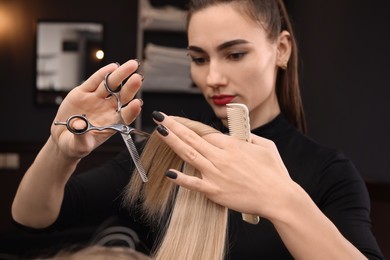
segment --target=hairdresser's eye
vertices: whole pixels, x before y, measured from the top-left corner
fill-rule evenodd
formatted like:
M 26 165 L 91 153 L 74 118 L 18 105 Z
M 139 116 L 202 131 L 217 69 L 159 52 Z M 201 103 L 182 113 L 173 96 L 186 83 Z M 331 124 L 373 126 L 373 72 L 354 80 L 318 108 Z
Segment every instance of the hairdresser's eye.
M 233 52 L 229 54 L 228 57 L 229 60 L 236 61 L 240 60 L 247 54 L 244 52 Z
M 197 65 L 202 65 L 206 63 L 207 61 L 207 59 L 202 57 L 200 57 L 190 56 L 191 59 L 193 63 L 195 63 Z

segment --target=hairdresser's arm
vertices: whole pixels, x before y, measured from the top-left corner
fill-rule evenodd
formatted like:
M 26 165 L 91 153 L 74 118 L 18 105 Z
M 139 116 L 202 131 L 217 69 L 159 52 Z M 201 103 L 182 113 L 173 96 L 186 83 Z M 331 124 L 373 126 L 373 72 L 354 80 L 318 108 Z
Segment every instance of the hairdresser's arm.
M 210 134 L 201 138 L 186 127 L 174 121 L 171 117 L 166 116 L 158 118 L 167 129 L 158 127 L 162 140 L 168 144 L 182 159 L 191 164 L 201 172 L 202 179 L 185 175 L 175 169 L 166 174 L 177 184 L 190 189 L 204 193 L 207 197 L 217 203 L 237 211 L 261 216 L 270 220 L 274 225 L 286 246 L 295 259 L 365 259 L 361 252 L 345 239 L 335 226 L 319 209 L 304 190 L 291 179 L 284 165 L 274 144 L 270 141 L 253 135 L 252 143 L 243 142 L 222 134 Z M 253 154 L 259 155 L 254 158 Z
M 63 154 L 58 147 L 52 137 L 50 137 L 35 159 L 33 163 L 25 174 L 20 184 L 13 202 L 12 209 L 12 215 L 15 221 L 26 226 L 37 228 L 43 228 L 48 226 L 54 222 L 58 216 L 62 201 L 64 187 L 68 179 L 76 167 L 80 159 L 68 157 Z
M 63 198 L 65 185 L 80 161 L 83 158 L 113 135 L 115 132 L 89 132 L 83 135 L 75 135 L 69 132 L 65 126 L 51 126 L 51 135 L 22 179 L 15 196 L 12 207 L 12 215 L 15 221 L 23 225 L 35 228 L 43 228 L 52 224 L 58 218 Z M 100 69 L 81 85 L 73 89 L 63 101 L 55 117 L 55 121 L 65 121 L 69 116 L 85 114 L 90 122 L 95 125 L 108 125 L 119 120 L 116 111 L 117 102 L 114 97 L 107 98 L 108 94 L 102 81 L 107 73 L 111 73 L 108 80 L 110 86 L 117 86 L 126 78 L 137 70 L 138 62 L 131 60 L 119 67 L 115 64 L 110 64 Z M 141 101 L 133 98 L 141 85 L 142 76 L 134 73 L 127 81 L 121 90 L 122 102 L 125 104 L 132 100 L 128 105 L 122 109 L 122 116 L 129 125 L 139 113 L 142 105 Z M 80 122 L 74 122 L 75 128 Z

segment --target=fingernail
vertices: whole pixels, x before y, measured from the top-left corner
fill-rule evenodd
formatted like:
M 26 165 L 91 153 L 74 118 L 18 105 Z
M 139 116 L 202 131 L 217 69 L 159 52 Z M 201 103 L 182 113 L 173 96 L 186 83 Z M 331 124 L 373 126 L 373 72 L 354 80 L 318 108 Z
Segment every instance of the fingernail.
M 145 78 L 144 75 L 143 75 L 139 73 L 138 73 L 142 78 L 141 77 L 141 82 L 143 82 Z
M 138 98 L 138 99 L 140 103 L 141 108 L 142 107 L 144 103 L 142 99 Z
M 154 119 L 159 122 L 162 122 L 164 119 L 164 115 L 161 113 L 157 111 L 153 111 L 152 115 L 153 119 Z
M 177 177 L 177 173 L 176 173 L 172 171 L 167 171 L 165 174 L 165 176 L 171 179 L 176 179 Z
M 119 67 L 120 67 L 120 63 L 118 62 L 114 63 Z
M 138 65 L 138 68 L 141 64 L 141 63 L 138 59 L 134 59 L 134 61 L 136 61 Z
M 162 125 L 158 125 L 157 128 L 156 128 L 159 133 L 163 136 L 167 136 L 169 132 L 168 133 L 168 129 L 167 129 Z

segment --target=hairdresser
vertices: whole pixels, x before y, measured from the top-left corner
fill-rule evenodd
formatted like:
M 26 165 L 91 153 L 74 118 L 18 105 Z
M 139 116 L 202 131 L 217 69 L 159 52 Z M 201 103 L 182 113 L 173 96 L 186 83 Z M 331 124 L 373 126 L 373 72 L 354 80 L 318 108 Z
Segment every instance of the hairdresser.
M 305 122 L 298 82 L 297 48 L 292 28 L 282 0 L 191 0 L 188 21 L 188 53 L 191 60 L 191 77 L 215 113 L 215 118 L 205 123 L 226 131 L 226 104 L 230 102 L 244 103 L 249 109 L 253 136 L 252 143 L 246 143 L 222 134 L 213 134 L 203 139 L 159 111 L 153 114 L 162 140 L 201 172 L 201 178 L 186 176 L 176 169 L 161 173 L 176 184 L 204 193 L 209 199 L 230 209 L 228 234 L 226 259 L 384 259 L 371 230 L 369 196 L 363 181 L 353 164 L 338 151 L 321 145 L 305 136 Z M 12 206 L 12 214 L 15 221 L 24 226 L 37 229 L 64 228 L 85 223 L 96 218 L 103 219 L 122 210 L 121 195 L 130 178 L 133 165 L 129 154 L 122 153 L 102 167 L 76 176 L 71 176 L 80 161 L 111 136 L 113 132 L 90 132 L 83 135 L 73 135 L 64 127 L 52 125 L 50 137 L 21 181 Z M 99 70 L 84 83 L 70 92 L 61 105 L 54 120 L 61 121 L 74 114 L 86 114 L 90 120 L 99 125 L 111 123 L 115 115 L 113 111 L 117 104 L 114 98 L 108 96 L 103 82 L 106 74 L 111 73 L 108 79 L 109 86 L 116 86 L 132 74 L 122 88 L 122 103 L 129 104 L 121 110 L 126 123 L 131 123 L 140 112 L 142 102 L 134 98 L 142 82 L 142 76 L 136 73 L 138 63 L 132 60 L 120 66 L 111 64 Z M 258 215 L 261 219 L 259 224 L 253 225 L 242 221 L 240 212 Z M 129 221 L 149 234 L 148 223 L 137 222 L 130 216 Z M 150 234 L 144 237 L 153 238 L 153 229 Z

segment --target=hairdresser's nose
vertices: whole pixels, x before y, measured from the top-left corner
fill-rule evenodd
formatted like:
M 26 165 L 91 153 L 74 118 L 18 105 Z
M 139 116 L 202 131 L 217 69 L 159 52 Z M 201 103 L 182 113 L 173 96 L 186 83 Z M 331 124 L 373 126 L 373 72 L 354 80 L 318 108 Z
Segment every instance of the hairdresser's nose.
M 225 74 L 222 66 L 216 62 L 212 62 L 212 60 L 209 64 L 209 68 L 207 77 L 206 82 L 208 87 L 215 88 L 217 88 L 222 87 L 227 85 L 228 80 Z

